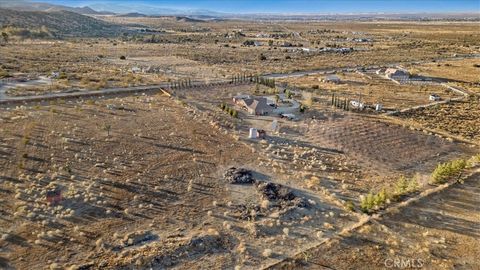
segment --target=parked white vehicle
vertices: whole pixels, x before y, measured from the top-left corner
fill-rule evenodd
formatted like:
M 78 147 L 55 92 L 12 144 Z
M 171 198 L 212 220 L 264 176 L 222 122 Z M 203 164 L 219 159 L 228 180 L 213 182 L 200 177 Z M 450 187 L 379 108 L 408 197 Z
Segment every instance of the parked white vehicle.
M 432 94 L 429 96 L 429 100 L 432 101 L 440 101 L 441 99 L 441 97 L 437 94 Z

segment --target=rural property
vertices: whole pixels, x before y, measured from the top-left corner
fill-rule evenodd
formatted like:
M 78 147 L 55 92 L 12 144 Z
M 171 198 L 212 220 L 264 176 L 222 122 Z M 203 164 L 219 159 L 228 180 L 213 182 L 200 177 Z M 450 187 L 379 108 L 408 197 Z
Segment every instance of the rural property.
M 416 269 L 480 269 L 480 37 L 480 8 L 478 0 L 444 0 L 415 5 L 413 1 L 297 1 L 216 1 L 125 1 L 0 1 L 0 269 L 92 270 L 97 269 Z

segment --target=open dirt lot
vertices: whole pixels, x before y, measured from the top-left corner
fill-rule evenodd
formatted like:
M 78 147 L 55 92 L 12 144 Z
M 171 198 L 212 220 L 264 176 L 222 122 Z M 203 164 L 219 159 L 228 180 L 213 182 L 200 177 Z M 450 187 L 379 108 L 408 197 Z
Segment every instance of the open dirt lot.
M 157 267 L 198 267 L 231 268 L 238 264 L 250 269 L 293 254 L 297 246 L 312 245 L 335 233 L 337 229 L 358 222 L 358 217 L 326 198 L 294 186 L 287 176 L 258 165 L 259 155 L 249 146 L 209 124 L 209 119 L 200 111 L 196 112 L 160 95 L 149 95 L 90 101 L 71 101 L 2 111 L 1 173 L 2 211 L 1 227 L 3 232 L 0 257 L 3 268 L 37 268 L 50 264 L 64 267 L 78 265 L 106 268 Z M 254 179 L 285 184 L 301 202 L 302 207 L 275 199 L 266 199 L 255 185 L 238 186 L 229 184 L 223 180 L 223 173 L 230 166 L 243 166 L 257 171 Z M 55 206 L 47 202 L 51 191 L 62 192 L 59 201 Z
M 121 236 L 134 230 L 160 230 L 158 237 L 165 239 L 170 234 L 177 234 L 194 227 L 207 231 L 202 222 L 213 201 L 212 194 L 221 194 L 225 192 L 211 176 L 229 153 L 237 156 L 228 155 L 228 159 L 241 163 L 248 163 L 248 149 L 208 128 L 209 126 L 193 120 L 194 114 L 185 112 L 184 108 L 165 98 L 155 97 L 133 97 L 124 99 L 82 103 L 70 103 L 13 111 L 2 111 L 1 181 L 2 185 L 2 227 L 12 236 L 2 243 L 2 252 L 8 251 L 7 264 L 21 268 L 36 268 L 48 262 L 71 263 L 86 263 L 91 260 L 99 260 L 99 253 L 95 252 L 95 243 L 99 238 L 106 245 L 115 245 L 115 235 Z M 52 207 L 46 203 L 45 192 L 56 188 L 62 190 L 63 199 L 60 205 Z M 110 110 L 105 106 L 111 104 L 116 108 Z M 220 159 L 219 151 L 226 154 Z

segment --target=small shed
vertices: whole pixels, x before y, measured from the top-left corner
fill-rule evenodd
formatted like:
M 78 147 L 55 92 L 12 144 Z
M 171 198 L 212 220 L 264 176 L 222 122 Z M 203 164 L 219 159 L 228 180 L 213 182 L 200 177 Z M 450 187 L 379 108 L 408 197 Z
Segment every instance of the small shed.
M 252 139 L 256 139 L 258 134 L 257 129 L 255 128 L 250 128 L 249 131 L 249 138 Z

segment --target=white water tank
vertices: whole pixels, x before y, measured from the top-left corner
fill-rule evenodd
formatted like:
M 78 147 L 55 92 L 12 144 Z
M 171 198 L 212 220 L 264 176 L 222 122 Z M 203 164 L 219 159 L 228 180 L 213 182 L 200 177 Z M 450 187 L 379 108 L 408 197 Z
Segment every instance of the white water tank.
M 249 138 L 252 139 L 256 139 L 257 137 L 257 129 L 255 128 L 250 128 L 249 133 Z

